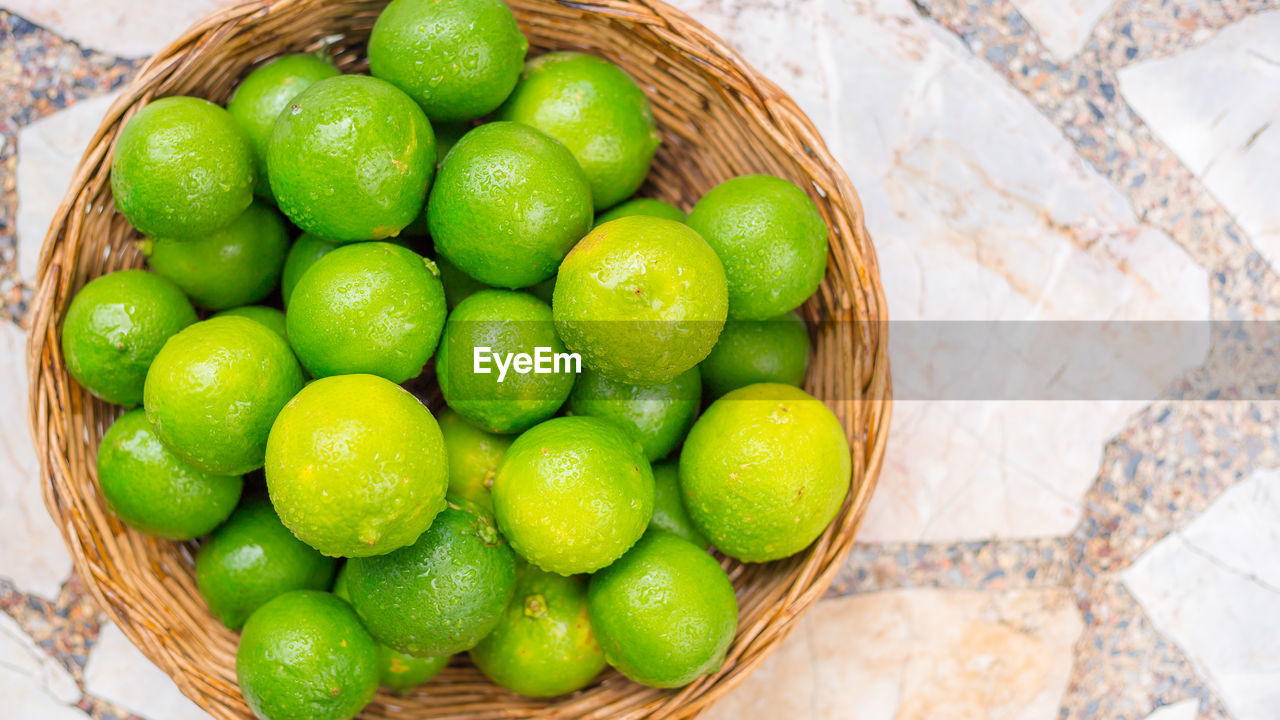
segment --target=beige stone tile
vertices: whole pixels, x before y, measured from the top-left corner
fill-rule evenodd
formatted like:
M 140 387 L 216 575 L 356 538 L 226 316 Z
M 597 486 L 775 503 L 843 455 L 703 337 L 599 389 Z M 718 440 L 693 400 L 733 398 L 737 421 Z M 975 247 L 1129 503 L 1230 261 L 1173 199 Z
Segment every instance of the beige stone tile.
M 1080 51 L 1103 15 L 1113 4 L 1114 0 L 1012 0 L 1013 4 L 1037 33 L 1044 44 L 1056 58 L 1063 61 L 1071 59 Z
M 28 19 L 84 46 L 124 57 L 140 57 L 152 54 L 176 38 L 199 18 L 220 7 L 230 4 L 229 0 L 53 0 L 6 0 L 4 6 Z

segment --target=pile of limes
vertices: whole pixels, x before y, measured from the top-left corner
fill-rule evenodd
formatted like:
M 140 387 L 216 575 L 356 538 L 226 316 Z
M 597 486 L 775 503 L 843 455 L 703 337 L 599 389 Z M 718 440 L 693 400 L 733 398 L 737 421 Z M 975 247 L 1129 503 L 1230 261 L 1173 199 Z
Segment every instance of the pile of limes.
M 225 108 L 195 97 L 157 98 L 131 117 L 116 142 L 110 177 L 117 208 L 141 233 L 150 269 L 115 272 L 88 282 L 66 310 L 62 344 L 67 369 L 89 392 L 128 409 L 101 439 L 96 476 L 109 509 L 138 531 L 178 541 L 201 538 L 194 571 L 211 614 L 241 634 L 236 669 L 245 699 L 261 718 L 350 718 L 361 710 L 380 683 L 401 692 L 425 682 L 463 651 L 494 682 L 528 696 L 551 697 L 579 690 L 610 665 L 641 684 L 675 688 L 718 670 L 737 629 L 737 604 L 730 580 L 707 546 L 744 562 L 776 561 L 806 548 L 836 516 L 850 483 L 850 450 L 837 418 L 800 388 L 809 359 L 809 333 L 794 310 L 816 291 L 826 267 L 827 226 L 807 194 L 787 180 L 761 175 L 733 178 L 712 189 L 688 213 L 657 200 L 636 197 L 660 140 L 643 90 L 616 65 L 586 54 L 556 51 L 525 62 L 527 43 L 503 0 L 393 0 L 378 18 L 368 45 L 370 75 L 343 75 L 321 56 L 291 55 L 268 62 L 246 76 Z M 419 377 L 433 370 L 447 406 L 435 414 L 401 384 Z

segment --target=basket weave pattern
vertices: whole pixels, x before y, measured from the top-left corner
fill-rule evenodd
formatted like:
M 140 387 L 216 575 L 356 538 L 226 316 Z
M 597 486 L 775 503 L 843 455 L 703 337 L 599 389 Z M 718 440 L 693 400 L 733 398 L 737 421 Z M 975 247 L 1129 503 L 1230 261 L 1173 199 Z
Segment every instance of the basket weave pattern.
M 891 405 L 884 300 L 873 250 L 856 193 L 808 119 L 785 93 L 754 71 L 724 43 L 687 16 L 656 0 L 509 0 L 535 54 L 552 49 L 577 49 L 603 56 L 626 69 L 648 93 L 664 140 L 643 193 L 687 208 L 716 183 L 735 175 L 764 172 L 792 179 L 811 194 L 832 230 L 829 269 L 819 292 L 802 310 L 815 336 L 815 352 L 805 387 L 835 410 L 851 441 L 854 485 L 832 527 L 808 550 L 787 560 L 762 566 L 725 561 L 741 608 L 740 629 L 721 672 L 675 692 L 644 688 L 609 670 L 591 689 L 550 702 L 521 698 L 491 684 L 462 657 L 430 683 L 404 698 L 380 692 L 364 718 L 692 717 L 734 687 L 788 634 L 801 614 L 823 595 L 851 546 L 880 468 Z M 94 398 L 69 378 L 60 349 L 61 322 L 70 299 L 90 278 L 143 263 L 133 244 L 138 235 L 114 209 L 109 186 L 110 157 L 117 134 L 128 119 L 152 98 L 186 93 L 224 103 L 241 77 L 258 64 L 278 54 L 326 48 L 344 72 L 363 72 L 363 44 L 385 0 L 249 0 L 208 16 L 152 58 L 115 102 L 87 148 L 42 248 L 28 353 L 31 425 L 43 472 L 45 501 L 62 531 L 79 573 L 110 618 L 191 697 L 218 718 L 251 718 L 235 683 L 236 636 L 210 616 L 193 583 L 193 545 L 157 541 L 130 530 L 108 513 L 96 483 L 95 458 L 100 437 L 120 410 Z

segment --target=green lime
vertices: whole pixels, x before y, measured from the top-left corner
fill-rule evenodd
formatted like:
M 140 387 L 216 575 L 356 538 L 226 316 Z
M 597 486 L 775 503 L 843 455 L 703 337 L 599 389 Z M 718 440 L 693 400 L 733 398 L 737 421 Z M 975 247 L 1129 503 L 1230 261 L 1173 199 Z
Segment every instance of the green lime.
M 473 127 L 470 123 L 460 122 L 442 123 L 433 124 L 433 128 L 436 134 L 437 158 L 437 165 L 443 162 L 444 158 L 461 137 Z
M 679 458 L 679 474 L 685 505 L 695 524 L 722 553 L 746 562 L 765 562 L 788 557 L 810 545 L 834 519 L 850 486 L 851 462 L 847 438 L 837 418 L 823 403 L 794 386 L 762 382 L 730 392 L 712 404 L 692 428 Z
M 549 278 L 541 282 L 524 289 L 524 291 L 532 295 L 550 306 L 553 299 L 556 276 L 554 275 Z
M 255 192 L 260 198 L 272 199 L 266 168 L 267 146 L 275 121 L 288 106 L 291 100 L 314 83 L 341 74 L 335 67 L 324 59 L 312 54 L 292 54 L 276 58 L 254 70 L 242 80 L 227 104 L 226 109 L 239 123 L 250 139 L 256 156 L 258 175 Z
M 322 555 L 298 539 L 282 524 L 270 503 L 264 498 L 252 498 L 245 501 L 199 548 L 195 564 L 197 586 L 211 613 L 230 629 L 239 629 L 256 608 L 279 595 L 298 589 L 322 590 L 328 588 L 334 576 L 337 561 Z
M 631 217 L 615 220 L 590 232 L 566 257 L 559 270 L 554 292 L 553 307 L 556 329 L 568 348 L 581 354 L 584 363 L 609 378 L 633 384 L 655 384 L 668 382 L 696 365 L 711 351 L 725 322 L 728 304 L 725 274 L 715 253 L 694 231 L 675 221 L 650 217 Z
M 189 466 L 164 447 L 140 408 L 120 416 L 104 434 L 97 455 L 98 482 L 109 509 L 131 527 L 150 535 L 175 540 L 187 540 L 209 533 L 231 514 L 240 496 L 243 483 L 241 476 L 222 476 L 207 474 Z
M 256 201 L 225 228 L 188 240 L 148 239 L 140 244 L 150 266 L 156 273 L 173 281 L 198 305 L 214 311 L 262 301 L 278 286 L 289 242 L 284 221 L 273 209 Z
M 650 467 L 639 446 L 614 424 L 592 417 L 565 417 L 548 420 L 517 437 L 505 455 L 492 489 L 497 522 L 517 553 L 543 570 L 564 575 L 595 571 L 619 558 L 641 536 L 653 514 L 654 484 Z
M 266 480 L 271 499 L 284 524 L 300 539 L 326 555 L 353 557 L 383 554 L 412 543 L 429 526 L 443 506 L 449 476 L 443 439 L 434 417 L 411 393 L 384 379 L 370 375 L 341 375 L 317 380 L 307 385 L 280 413 L 267 442 Z
M 335 241 L 376 240 L 396 235 L 420 213 L 435 169 L 436 152 L 433 131 L 421 109 L 404 93 L 380 79 L 356 75 L 344 75 L 319 81 L 294 98 L 276 122 L 268 145 L 267 164 L 271 189 L 282 212 L 304 231 Z
M 495 627 L 512 595 L 515 579 L 515 558 L 493 524 L 493 518 L 465 500 L 452 499 L 432 524 L 413 544 L 385 555 L 349 559 L 348 591 L 353 605 L 376 640 L 398 651 L 417 656 L 444 656 L 470 649 Z
M 587 579 L 583 576 L 563 576 L 545 572 L 526 564 L 518 569 L 514 594 L 496 628 L 469 653 L 479 669 L 498 685 L 530 697 L 553 697 L 569 693 L 588 685 L 605 667 L 605 658 L 592 632 L 587 610 Z
M 116 140 L 110 178 L 116 208 L 144 235 L 172 238 L 197 237 L 226 226 L 244 211 L 252 200 L 256 174 L 253 151 L 249 138 L 226 110 L 200 97 L 167 97 L 150 102 L 128 121 Z
M 659 217 L 683 223 L 687 218 L 687 214 L 680 208 L 660 200 L 648 198 L 634 198 L 616 205 L 607 211 L 596 216 L 594 226 L 597 227 L 605 223 L 622 217 L 641 216 Z
M 439 423 L 448 455 L 449 473 L 449 492 L 472 502 L 486 511 L 493 513 L 491 487 L 504 454 L 512 441 L 511 437 L 491 433 L 476 427 L 464 419 L 451 409 L 445 408 L 439 416 Z
M 470 277 L 442 256 L 438 256 L 436 262 L 444 289 L 447 305 L 450 310 L 454 309 L 461 301 L 482 290 L 488 289 L 488 286 Z
M 336 249 L 317 260 L 298 282 L 291 297 L 287 320 L 288 336 L 301 363 L 314 378 L 359 373 L 374 374 L 398 383 L 418 376 L 437 347 L 447 312 L 444 291 L 433 263 L 409 249 L 385 242 L 356 243 Z
M 309 233 L 304 233 L 298 237 L 288 251 L 282 271 L 280 287 L 283 300 L 287 309 L 293 291 L 304 273 L 318 260 L 341 244 L 323 239 Z
M 474 128 L 459 140 L 442 163 L 427 206 L 429 228 L 439 253 L 476 280 L 495 287 L 516 288 L 530 286 L 553 275 L 567 252 L 590 228 L 592 220 L 591 192 L 584 173 L 564 146 L 537 130 L 517 123 L 493 122 Z
M 242 474 L 262 466 L 269 432 L 278 413 L 303 385 L 302 372 L 288 344 L 279 335 L 258 322 L 244 317 L 219 317 L 199 322 L 174 335 L 157 355 L 147 375 L 144 391 L 146 414 L 166 446 L 187 463 L 206 472 L 225 475 Z
M 771 382 L 798 386 L 803 383 L 810 357 L 810 344 L 806 324 L 797 313 L 793 312 L 768 320 L 728 320 L 715 347 L 700 366 L 703 382 L 711 397 L 719 397 L 731 391 L 754 383 Z
M 710 543 L 696 527 L 691 520 L 685 507 L 679 483 L 677 463 L 673 462 L 654 463 L 653 468 L 655 483 L 655 501 L 654 512 L 650 526 L 677 535 L 701 548 L 706 548 Z
M 72 299 L 63 322 L 61 345 L 67 369 L 79 384 L 107 402 L 131 407 L 142 401 L 145 378 L 149 367 L 168 339 L 197 320 L 195 311 L 182 291 L 169 280 L 142 270 L 124 270 L 95 278 L 85 285 Z
M 600 210 L 611 207 L 634 194 L 647 176 L 653 156 L 660 143 L 652 111 L 646 96 L 634 80 L 616 65 L 597 57 L 576 52 L 551 52 L 529 61 L 514 92 L 498 112 L 498 119 L 519 122 L 541 130 L 565 145 L 579 162 L 590 182 L 595 209 Z
M 420 104 L 432 121 L 454 122 L 476 118 L 494 111 L 511 92 L 518 80 L 528 45 L 511 11 L 502 0 L 393 0 L 380 14 L 369 37 L 368 50 L 370 72 L 402 89 Z
M 702 676 L 718 672 L 736 632 L 738 609 L 731 581 L 716 560 L 708 553 L 686 540 L 663 531 L 650 532 L 620 560 L 591 577 L 588 602 L 589 618 L 608 663 L 634 681 L 654 687 L 671 688 L 687 685 Z
M 699 408 L 701 395 L 701 379 L 697 368 L 691 368 L 668 382 L 646 386 L 630 385 L 609 379 L 590 369 L 580 375 L 569 399 L 569 408 L 572 414 L 596 417 L 615 423 L 641 445 L 647 459 L 651 461 L 664 457 L 677 447 L 691 426 Z
M 349 604 L 328 593 L 314 590 L 297 590 L 280 595 L 258 608 L 244 626 L 236 656 L 236 674 L 243 697 L 257 717 L 272 720 L 348 720 L 358 714 L 375 695 L 378 683 L 378 653 L 376 645 Z
M 709 191 L 690 211 L 687 223 L 703 237 L 723 262 L 729 285 L 730 315 L 736 318 L 762 320 L 779 316 L 798 307 L 817 290 L 826 272 L 828 238 L 827 225 L 810 197 L 796 185 L 784 179 L 767 175 L 748 175 L 727 180 Z
M 577 369 L 556 334 L 550 308 L 544 303 L 525 293 L 501 290 L 484 290 L 462 301 L 448 317 L 436 362 L 437 378 L 447 404 L 460 415 L 484 430 L 500 433 L 520 432 L 551 416 L 562 406 L 572 390 Z
M 212 317 L 236 316 L 243 317 L 256 321 L 274 332 L 287 341 L 286 319 L 284 313 L 278 309 L 260 305 L 247 305 L 222 311 Z

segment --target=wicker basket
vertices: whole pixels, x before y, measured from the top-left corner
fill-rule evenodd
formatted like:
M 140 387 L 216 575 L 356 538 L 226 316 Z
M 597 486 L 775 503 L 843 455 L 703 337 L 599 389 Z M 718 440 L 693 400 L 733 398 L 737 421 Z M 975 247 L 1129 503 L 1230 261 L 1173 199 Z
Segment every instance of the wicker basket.
M 619 63 L 648 91 L 664 140 L 643 193 L 687 207 L 717 182 L 738 174 L 765 172 L 790 178 L 810 192 L 831 227 L 831 262 L 820 292 L 803 308 L 817 345 L 806 388 L 828 403 L 841 419 L 853 446 L 854 485 L 835 523 L 808 551 L 782 562 L 748 566 L 725 560 L 741 606 L 740 629 L 721 672 L 675 692 L 640 687 L 610 670 L 590 689 L 551 702 L 517 697 L 487 682 L 462 655 L 434 681 L 406 697 L 380 693 L 364 714 L 373 718 L 690 717 L 699 713 L 745 678 L 829 586 L 850 546 L 879 471 L 890 408 L 884 300 L 858 197 L 808 119 L 782 91 L 754 71 L 719 39 L 685 15 L 656 0 L 509 0 L 535 53 L 551 49 L 583 49 Z M 70 298 L 92 277 L 143 263 L 132 242 L 137 233 L 114 211 L 108 181 L 112 145 L 124 122 L 153 97 L 190 93 L 224 103 L 239 79 L 255 65 L 277 54 L 326 48 L 346 72 L 363 70 L 363 44 L 385 0 L 250 0 L 208 16 L 149 61 L 112 107 L 88 147 L 43 246 L 29 345 L 30 418 L 45 480 L 45 499 L 73 554 L 75 566 L 109 617 L 194 700 L 219 719 L 251 717 L 235 683 L 234 660 L 237 639 L 208 613 L 194 585 L 193 546 L 153 540 L 130 530 L 108 514 L 96 485 L 94 460 L 99 439 L 119 410 L 92 397 L 69 378 L 60 349 L 60 324 Z

